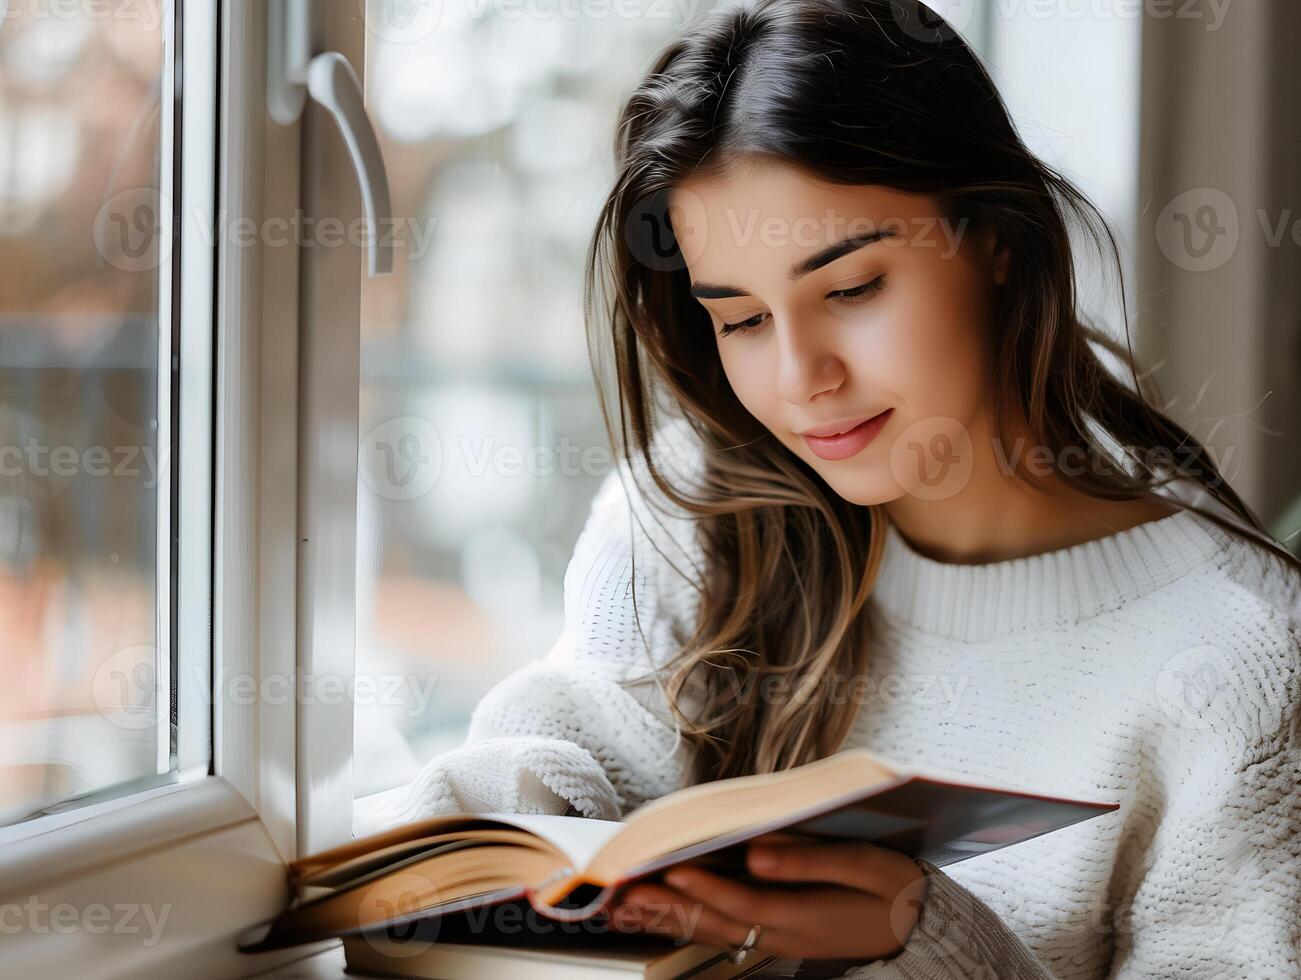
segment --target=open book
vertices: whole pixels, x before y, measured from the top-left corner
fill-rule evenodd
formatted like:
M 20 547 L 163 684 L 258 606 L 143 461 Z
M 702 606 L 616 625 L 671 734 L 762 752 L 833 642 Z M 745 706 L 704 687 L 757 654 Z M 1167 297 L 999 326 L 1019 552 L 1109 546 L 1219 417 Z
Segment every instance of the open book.
M 429 818 L 300 859 L 288 868 L 296 896 L 290 908 L 242 938 L 240 949 L 254 952 L 333 937 L 374 932 L 455 913 L 460 917 L 501 903 L 522 902 L 547 921 L 586 921 L 611 907 L 621 887 L 684 862 L 702 863 L 722 873 L 745 877 L 745 841 L 778 831 L 801 838 L 868 841 L 941 866 L 1012 845 L 1117 809 L 1119 803 L 1097 803 L 1040 795 L 1010 787 L 972 784 L 953 774 L 894 765 L 866 749 L 850 749 L 793 769 L 696 784 L 645 804 L 621 822 L 548 815 L 495 813 L 450 815 Z

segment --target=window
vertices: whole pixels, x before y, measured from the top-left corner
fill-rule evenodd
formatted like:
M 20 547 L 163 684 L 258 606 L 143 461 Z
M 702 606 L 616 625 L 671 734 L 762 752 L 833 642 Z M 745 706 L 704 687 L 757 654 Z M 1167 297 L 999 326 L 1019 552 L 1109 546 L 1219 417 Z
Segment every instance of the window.
M 1054 3 L 1007 4 L 1004 0 L 982 0 L 983 53 L 1022 137 L 1032 151 L 1073 181 L 1102 211 L 1117 231 L 1131 303 L 1135 271 L 1133 255 L 1137 239 L 1141 32 L 1142 4 L 1087 4 L 1071 0 Z M 1118 338 L 1122 333 L 1123 318 L 1113 270 L 1101 268 L 1089 247 L 1079 250 L 1081 302 L 1086 312 Z M 1107 71 L 1096 71 L 1098 64 L 1106 64 Z
M 431 6 L 368 3 L 367 102 L 387 164 L 400 241 L 394 276 L 365 280 L 362 294 L 360 450 L 357 508 L 357 672 L 368 681 L 355 700 L 353 791 L 359 797 L 410 779 L 424 760 L 463 741 L 470 711 L 489 686 L 525 661 L 545 654 L 562 629 L 562 576 L 594 490 L 613 465 L 592 384 L 581 311 L 582 262 L 599 205 L 613 178 L 610 154 L 617 105 L 659 47 L 682 22 L 680 5 L 651 3 L 629 17 L 626 6 L 572 8 L 565 5 L 443 3 L 435 29 Z
M 1117 232 L 1126 282 L 1132 284 L 1135 273 L 1133 250 L 1137 240 L 1140 77 L 1143 4 L 1090 4 L 1079 0 L 1022 3 L 1005 0 L 922 0 L 948 22 L 978 52 L 1003 96 L 1018 132 L 1031 151 L 1075 183 L 1099 207 Z M 1081 240 L 1078 252 L 1081 304 L 1086 313 L 1118 337 L 1123 323 L 1119 293 L 1112 269 L 1100 267 L 1090 248 Z M 1106 64 L 1108 71 L 1096 71 L 1098 64 Z
M 207 619 L 209 542 L 207 377 L 210 367 L 210 320 L 184 301 L 187 249 L 180 234 L 185 196 L 178 73 L 183 55 L 172 10 L 155 2 L 114 6 L 10 2 L 0 30 L 0 359 L 0 638 L 0 824 L 10 824 L 168 781 L 189 766 L 208 771 L 207 641 L 188 626 Z
M 259 459 L 256 378 L 240 355 L 262 328 L 254 313 L 264 298 L 273 312 L 297 289 L 292 277 L 263 289 L 249 273 L 262 253 L 238 246 L 217 218 L 219 200 L 233 215 L 257 214 L 263 200 L 279 204 L 286 182 L 255 200 L 244 188 L 261 180 L 266 88 L 258 83 L 267 46 L 265 12 L 209 0 L 72 3 L 12 0 L 0 4 L 0 512 L 0 818 L 0 916 L 5 920 L 4 964 L 21 975 L 139 975 L 194 961 L 223 976 L 251 968 L 233 949 L 237 930 L 275 913 L 282 901 L 283 859 L 293 853 L 293 707 L 247 706 L 243 684 L 269 663 L 280 673 L 292 673 L 292 593 L 287 668 L 278 642 L 264 658 L 240 633 L 251 622 L 279 638 L 283 604 L 272 602 L 260 620 L 249 590 L 261 576 L 257 552 L 245 542 L 259 516 L 238 508 L 232 488 L 259 477 L 238 455 Z M 158 929 L 101 928 L 99 915 L 126 906 Z M 213 691 L 214 644 L 224 681 Z

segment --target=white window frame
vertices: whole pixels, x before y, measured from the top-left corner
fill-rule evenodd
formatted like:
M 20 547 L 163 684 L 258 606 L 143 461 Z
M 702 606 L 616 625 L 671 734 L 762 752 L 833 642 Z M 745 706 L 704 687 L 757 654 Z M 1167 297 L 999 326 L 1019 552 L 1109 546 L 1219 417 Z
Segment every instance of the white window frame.
M 339 697 L 340 682 L 353 692 L 356 637 L 356 528 L 360 410 L 360 321 L 365 248 L 346 237 L 337 245 L 302 250 L 299 370 L 299 523 L 298 652 L 304 692 L 315 692 L 299 699 L 297 725 L 298 843 L 302 853 L 313 853 L 352 839 L 354 710 L 351 697 Z M 353 165 L 332 118 L 309 99 L 303 115 L 304 157 L 302 199 L 306 214 L 338 216 L 345 227 L 362 213 L 362 199 Z M 316 5 L 313 51 L 337 51 L 345 57 L 365 84 L 364 6 L 359 3 Z
M 186 0 L 179 29 L 181 78 L 180 320 L 184 333 L 179 430 L 183 487 L 177 505 L 184 540 L 177 569 L 178 641 L 184 650 L 211 649 L 211 677 L 182 668 L 178 681 L 178 775 L 167 785 L 0 829 L 0 903 L 72 908 L 150 906 L 155 916 L 167 915 L 156 942 L 146 945 L 140 932 L 24 931 L 4 935 L 5 966 L 30 975 L 194 973 L 247 976 L 316 952 L 328 943 L 248 957 L 236 951 L 241 931 L 278 913 L 288 899 L 284 862 L 351 835 L 352 703 L 294 703 L 300 675 L 352 675 L 355 515 L 361 248 L 300 248 L 270 242 L 268 220 L 296 221 L 299 209 L 349 220 L 360 213 L 360 198 L 345 147 L 329 115 L 309 101 L 300 124 L 278 126 L 266 114 L 267 7 L 283 0 Z M 357 4 L 322 4 L 319 42 L 343 53 L 363 78 L 364 22 Z M 240 236 L 235 219 L 250 218 L 261 231 L 251 247 Z M 163 335 L 170 329 L 170 305 L 160 306 Z M 212 440 L 212 455 L 185 451 Z

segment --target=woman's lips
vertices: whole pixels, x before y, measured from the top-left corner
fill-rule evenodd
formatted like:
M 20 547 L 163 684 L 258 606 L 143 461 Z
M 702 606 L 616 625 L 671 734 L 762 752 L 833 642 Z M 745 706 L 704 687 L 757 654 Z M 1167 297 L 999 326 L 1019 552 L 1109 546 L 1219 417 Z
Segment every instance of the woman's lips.
M 892 414 L 893 409 L 888 409 L 843 434 L 827 437 L 803 436 L 811 451 L 823 459 L 834 461 L 844 460 L 860 452 L 869 445 L 884 426 Z

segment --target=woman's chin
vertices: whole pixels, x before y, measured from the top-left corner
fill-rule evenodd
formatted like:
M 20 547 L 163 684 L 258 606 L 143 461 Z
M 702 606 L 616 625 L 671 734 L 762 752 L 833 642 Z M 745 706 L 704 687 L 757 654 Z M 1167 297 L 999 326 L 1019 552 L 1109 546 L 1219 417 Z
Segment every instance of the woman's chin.
M 835 471 L 825 466 L 819 468 L 819 472 L 830 487 L 847 502 L 861 506 L 872 506 L 886 504 L 905 495 L 887 466 L 858 466 L 853 472 Z

